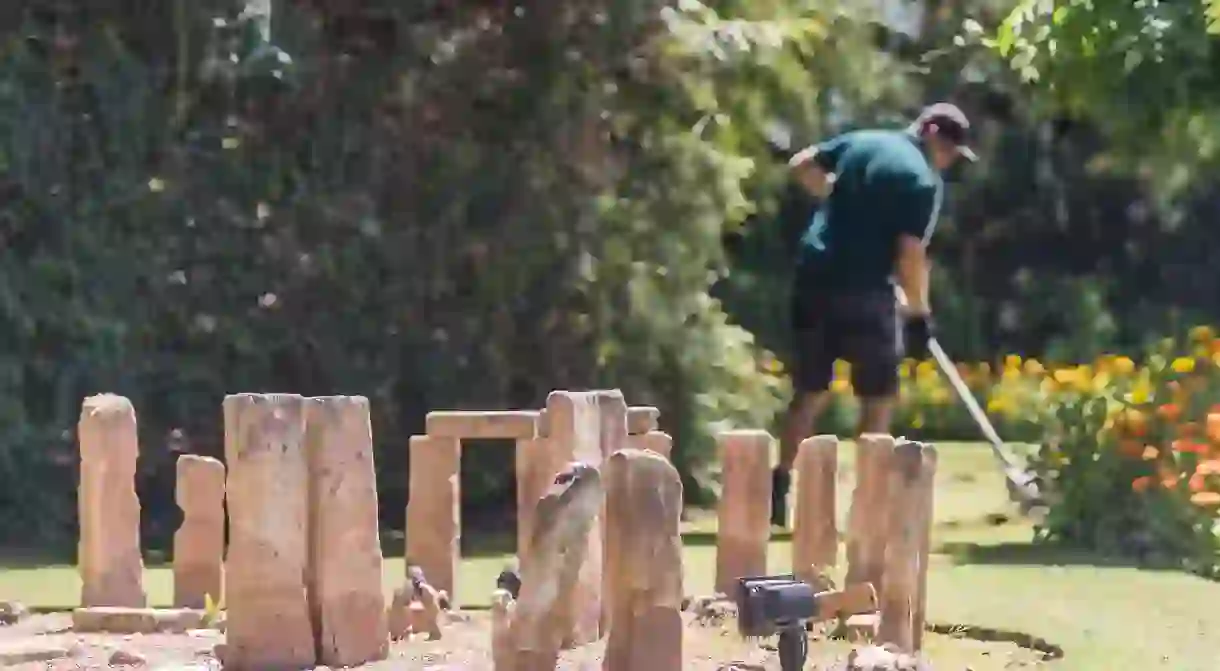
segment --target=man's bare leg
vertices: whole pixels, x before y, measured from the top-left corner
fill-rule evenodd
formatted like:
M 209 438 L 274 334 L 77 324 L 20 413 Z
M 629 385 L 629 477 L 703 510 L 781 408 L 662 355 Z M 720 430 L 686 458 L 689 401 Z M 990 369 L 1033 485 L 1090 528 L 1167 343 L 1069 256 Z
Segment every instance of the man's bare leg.
M 794 464 L 800 442 L 813 435 L 817 421 L 825 411 L 831 399 L 830 392 L 822 391 L 818 392 L 797 392 L 788 407 L 781 433 L 779 463 L 781 470 L 790 471 Z
M 818 419 L 825 411 L 831 399 L 830 393 L 826 391 L 806 392 L 797 391 L 788 407 L 781 430 L 779 463 L 773 472 L 772 493 L 772 525 L 786 527 L 787 515 L 787 496 L 790 485 L 790 473 L 795 461 L 800 443 L 812 435 Z
M 895 402 L 895 397 L 860 398 L 860 414 L 857 429 L 857 436 L 869 433 L 877 433 L 884 434 L 889 433 L 892 420 L 892 415 Z

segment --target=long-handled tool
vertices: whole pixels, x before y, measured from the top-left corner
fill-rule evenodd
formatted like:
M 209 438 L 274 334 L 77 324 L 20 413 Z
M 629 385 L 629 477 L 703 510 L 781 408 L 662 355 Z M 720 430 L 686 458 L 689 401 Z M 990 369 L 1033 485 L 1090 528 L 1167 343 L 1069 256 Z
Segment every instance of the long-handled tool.
M 1036 475 L 1024 467 L 1000 437 L 984 411 L 959 373 L 955 365 L 936 338 L 928 339 L 927 347 L 941 372 L 948 380 L 953 389 L 992 448 L 993 453 L 1000 462 L 1005 478 L 1010 500 L 1017 504 L 1021 514 L 1036 520 L 1044 516 L 1048 508 L 1039 479 Z M 901 288 L 895 286 L 895 296 L 900 306 L 906 306 L 906 297 Z
M 1042 492 L 1038 477 L 1023 466 L 1019 460 L 1001 439 L 987 416 L 958 372 L 955 365 L 935 338 L 929 338 L 928 349 L 942 373 L 947 379 L 992 448 L 994 454 L 1001 463 L 1005 477 L 1010 499 L 1018 505 L 1023 515 L 1038 517 L 1044 514 L 1047 504 Z

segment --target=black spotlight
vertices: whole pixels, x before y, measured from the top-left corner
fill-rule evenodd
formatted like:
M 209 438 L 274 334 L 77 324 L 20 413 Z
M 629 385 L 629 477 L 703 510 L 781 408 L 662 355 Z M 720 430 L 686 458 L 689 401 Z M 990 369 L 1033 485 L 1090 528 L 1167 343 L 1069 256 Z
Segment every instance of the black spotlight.
M 808 645 L 806 622 L 818 615 L 818 602 L 814 586 L 796 579 L 793 574 L 739 578 L 736 600 L 739 632 L 742 637 L 767 637 L 778 634 L 778 647 L 781 669 L 785 671 L 798 671 L 803 668 L 807 657 Z

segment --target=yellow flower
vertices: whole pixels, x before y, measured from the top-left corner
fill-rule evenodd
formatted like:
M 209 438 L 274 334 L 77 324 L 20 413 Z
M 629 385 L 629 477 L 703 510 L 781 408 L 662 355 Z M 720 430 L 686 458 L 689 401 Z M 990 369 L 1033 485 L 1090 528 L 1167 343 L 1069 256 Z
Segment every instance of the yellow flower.
M 849 378 L 837 377 L 831 382 L 831 391 L 836 394 L 849 394 L 851 391 L 851 387 Z
M 1189 335 L 1191 340 L 1197 342 L 1209 342 L 1216 337 L 1212 328 L 1206 325 L 1199 325 L 1190 330 Z
M 1153 388 L 1148 374 L 1145 370 L 1139 377 L 1128 394 L 1126 399 L 1131 403 L 1139 405 L 1148 403 L 1152 400 Z
M 1179 357 L 1174 359 L 1171 365 L 1174 372 L 1181 373 L 1189 373 L 1193 371 L 1195 367 L 1195 359 L 1190 357 Z
M 1114 371 L 1121 375 L 1128 375 L 1134 372 L 1135 366 L 1133 360 L 1125 356 L 1118 356 L 1113 362 Z
M 1019 369 L 1022 363 L 1021 356 L 1010 354 L 1005 357 L 1004 364 L 1004 369 Z
M 1029 359 L 1024 362 L 1024 369 L 1027 374 L 1034 375 L 1040 375 L 1046 372 L 1045 367 L 1040 362 L 1035 359 Z

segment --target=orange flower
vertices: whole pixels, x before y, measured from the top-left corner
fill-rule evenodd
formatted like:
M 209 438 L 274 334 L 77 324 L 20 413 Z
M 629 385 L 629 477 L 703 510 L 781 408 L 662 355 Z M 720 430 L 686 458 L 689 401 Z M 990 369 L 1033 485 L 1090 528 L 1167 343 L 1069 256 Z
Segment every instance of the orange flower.
M 1196 465 L 1196 473 L 1200 473 L 1204 475 L 1220 475 L 1220 459 L 1210 459 L 1201 461 Z
M 1147 491 L 1153 483 L 1153 480 L 1151 476 L 1142 476 L 1135 478 L 1132 482 L 1132 488 L 1134 492 L 1141 493 Z
M 1214 406 L 1212 411 L 1207 414 L 1206 419 L 1206 434 L 1208 439 L 1214 443 L 1220 444 L 1220 412 Z
M 1135 408 L 1127 408 L 1118 414 L 1115 421 L 1115 427 L 1120 434 L 1127 435 L 1134 437 L 1142 437 L 1146 434 L 1147 424 L 1147 419 L 1145 415 Z
M 1194 442 L 1189 440 L 1180 439 L 1172 442 L 1171 446 L 1174 451 L 1180 453 L 1192 453 L 1202 455 L 1208 453 L 1208 447 L 1206 444 Z
M 1154 461 L 1159 458 L 1160 454 L 1158 449 L 1154 446 L 1148 445 L 1143 448 L 1142 459 L 1146 461 Z
M 1161 406 L 1157 409 L 1157 414 L 1163 419 L 1169 422 L 1176 422 L 1181 414 L 1181 409 L 1176 403 L 1169 403 Z
M 1127 428 L 1131 436 L 1138 437 L 1144 437 L 1147 432 L 1147 419 L 1144 414 L 1134 410 L 1129 410 L 1125 416 Z
M 1191 492 L 1202 492 L 1206 487 L 1206 477 L 1202 474 L 1197 472 L 1191 476 L 1189 480 L 1189 487 Z
M 1220 493 L 1208 491 L 1194 493 L 1191 497 L 1191 503 L 1197 506 L 1204 507 L 1213 507 L 1220 506 Z

